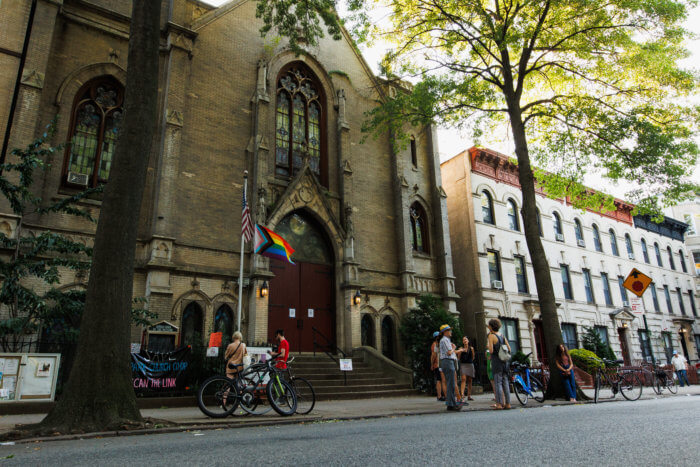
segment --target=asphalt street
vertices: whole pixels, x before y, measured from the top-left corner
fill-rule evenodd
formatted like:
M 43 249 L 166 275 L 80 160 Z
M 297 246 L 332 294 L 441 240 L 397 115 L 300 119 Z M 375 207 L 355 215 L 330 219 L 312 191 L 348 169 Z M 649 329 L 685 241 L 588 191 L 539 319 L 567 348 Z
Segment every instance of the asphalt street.
M 467 464 L 492 465 L 700 465 L 700 396 L 680 396 L 664 399 L 551 407 L 545 405 L 532 409 L 442 414 L 240 429 L 223 429 L 210 431 L 38 443 L 0 447 L 0 462 L 4 465 L 108 465 L 130 466 L 177 465 L 394 465 L 444 465 Z

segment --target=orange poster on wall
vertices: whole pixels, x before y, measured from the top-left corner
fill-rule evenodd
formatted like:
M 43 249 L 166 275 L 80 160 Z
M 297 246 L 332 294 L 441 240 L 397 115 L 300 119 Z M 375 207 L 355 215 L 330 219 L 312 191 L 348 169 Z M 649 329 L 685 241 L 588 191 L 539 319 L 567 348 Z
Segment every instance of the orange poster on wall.
M 210 334 L 209 345 L 209 347 L 220 347 L 222 342 L 222 332 L 216 332 Z

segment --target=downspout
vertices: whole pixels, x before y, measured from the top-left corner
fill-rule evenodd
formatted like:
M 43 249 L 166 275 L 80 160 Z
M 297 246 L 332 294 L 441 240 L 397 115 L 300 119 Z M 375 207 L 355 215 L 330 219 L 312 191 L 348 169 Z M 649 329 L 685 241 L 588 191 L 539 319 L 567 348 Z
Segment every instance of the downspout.
M 30 9 L 27 26 L 24 39 L 23 47 L 21 55 L 12 99 L 9 111 L 8 120 L 4 136 L 2 147 L 0 154 L 0 164 L 5 164 L 6 156 L 8 146 L 15 112 L 25 63 L 29 46 L 35 13 L 37 4 L 37 0 L 33 0 Z M 2 173 L 2 168 L 0 168 L 0 176 Z

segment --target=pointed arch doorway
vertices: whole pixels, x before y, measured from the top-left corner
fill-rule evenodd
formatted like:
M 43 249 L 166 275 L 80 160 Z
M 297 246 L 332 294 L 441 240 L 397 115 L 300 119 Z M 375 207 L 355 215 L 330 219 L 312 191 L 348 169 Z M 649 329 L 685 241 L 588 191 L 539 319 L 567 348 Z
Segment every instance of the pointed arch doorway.
M 286 337 L 290 342 L 290 351 L 307 352 L 313 351 L 314 328 L 331 343 L 335 344 L 334 266 L 332 249 L 325 233 L 317 222 L 303 211 L 296 211 L 283 218 L 275 228 L 275 232 L 282 236 L 295 250 L 293 257 L 295 265 L 274 260 L 270 260 L 270 270 L 276 275 L 270 282 L 270 290 L 268 306 L 268 339 L 273 342 L 276 329 L 283 329 Z M 319 343 L 323 345 L 328 343 L 321 337 Z

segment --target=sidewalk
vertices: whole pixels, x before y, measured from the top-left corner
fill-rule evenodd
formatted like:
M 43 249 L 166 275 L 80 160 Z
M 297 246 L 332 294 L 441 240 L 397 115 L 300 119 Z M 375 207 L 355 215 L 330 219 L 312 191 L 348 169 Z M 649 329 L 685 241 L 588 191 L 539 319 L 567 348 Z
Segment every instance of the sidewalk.
M 328 401 L 317 402 L 311 414 L 303 416 L 280 417 L 273 410 L 262 416 L 234 416 L 223 419 L 212 419 L 207 417 L 196 407 L 145 409 L 141 411 L 143 416 L 172 422 L 177 426 L 155 429 L 75 435 L 45 439 L 65 439 L 86 438 L 100 436 L 112 436 L 193 430 L 228 428 L 319 422 L 337 420 L 343 420 L 445 413 L 445 404 L 429 396 L 411 396 L 406 397 Z M 38 423 L 44 418 L 45 414 L 0 415 L 0 434 L 10 431 L 18 424 Z M 651 389 L 645 387 L 640 399 L 650 399 L 668 397 L 700 396 L 700 384 L 689 387 L 679 388 L 678 394 L 674 396 L 666 391 L 659 397 Z M 475 401 L 470 401 L 468 406 L 463 408 L 463 412 L 482 410 L 488 410 L 493 402 L 491 393 L 474 396 Z M 546 401 L 542 404 L 531 399 L 525 407 L 521 406 L 515 397 L 511 395 L 512 409 L 536 408 L 545 406 L 568 405 L 572 403 L 562 401 Z M 625 400 L 619 393 L 615 399 L 610 398 L 610 390 L 602 394 L 601 402 Z M 30 440 L 17 441 L 26 442 Z

